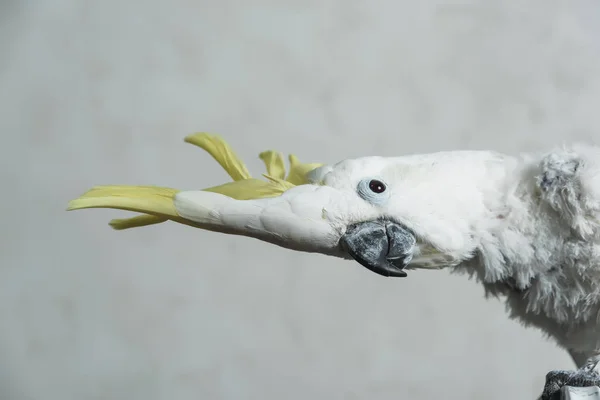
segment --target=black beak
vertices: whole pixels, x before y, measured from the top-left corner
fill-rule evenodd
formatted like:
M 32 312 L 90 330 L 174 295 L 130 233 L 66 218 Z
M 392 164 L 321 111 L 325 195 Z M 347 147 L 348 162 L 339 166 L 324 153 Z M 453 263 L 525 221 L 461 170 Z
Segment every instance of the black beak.
M 341 244 L 351 257 L 368 269 L 380 275 L 388 277 L 406 277 L 407 273 L 403 270 L 410 261 L 416 242 L 415 236 L 404 228 L 392 222 L 379 220 L 359 223 L 349 226 L 341 239 Z

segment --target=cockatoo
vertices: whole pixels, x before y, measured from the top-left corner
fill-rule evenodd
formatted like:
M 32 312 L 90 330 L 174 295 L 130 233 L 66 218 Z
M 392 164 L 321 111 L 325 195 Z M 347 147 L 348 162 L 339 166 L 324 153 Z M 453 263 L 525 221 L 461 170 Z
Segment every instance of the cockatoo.
M 143 214 L 132 218 L 110 221 L 113 228 L 124 229 L 172 221 L 211 231 L 250 237 L 290 249 L 355 260 L 370 271 L 386 277 L 406 277 L 409 270 L 447 268 L 473 276 L 483 285 L 487 296 L 504 296 L 511 317 L 528 326 L 537 327 L 568 351 L 579 369 L 578 376 L 600 384 L 600 378 L 594 369 L 600 357 L 600 156 L 600 147 L 576 145 L 544 153 L 511 156 L 490 151 L 452 151 L 394 157 L 372 156 L 345 160 L 331 164 L 303 164 L 290 155 L 290 172 L 286 175 L 283 157 L 278 151 L 267 151 L 259 154 L 267 169 L 264 180 L 253 178 L 228 144 L 219 136 L 201 133 L 189 136 L 184 140 L 205 149 L 229 174 L 234 181 L 202 190 L 180 190 L 149 186 L 98 186 L 70 202 L 68 209 L 109 208 L 133 211 Z M 565 375 L 547 375 L 547 385 L 561 387 Z

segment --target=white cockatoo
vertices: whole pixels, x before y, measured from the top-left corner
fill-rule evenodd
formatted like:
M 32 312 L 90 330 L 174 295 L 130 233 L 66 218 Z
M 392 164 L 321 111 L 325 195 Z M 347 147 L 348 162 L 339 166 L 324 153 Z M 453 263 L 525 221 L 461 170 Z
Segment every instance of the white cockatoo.
M 148 186 L 103 186 L 94 188 L 69 204 L 69 210 L 98 207 L 128 210 L 144 214 L 133 218 L 111 221 L 113 228 L 123 229 L 163 222 L 169 220 L 212 231 L 251 237 L 297 251 L 312 252 L 355 260 L 368 269 L 383 276 L 406 277 L 408 270 L 424 268 L 449 268 L 469 274 L 482 283 L 488 295 L 505 297 L 510 315 L 526 325 L 539 328 L 568 351 L 586 378 L 599 380 L 594 369 L 600 354 L 600 148 L 583 145 L 566 147 L 545 153 L 511 156 L 489 151 L 458 151 L 391 157 L 366 157 L 346 160 L 330 165 L 301 163 L 290 155 L 291 171 L 286 175 L 282 154 L 270 150 L 259 155 L 267 167 L 266 180 L 254 179 L 226 142 L 219 137 L 201 133 L 187 137 L 186 141 L 207 150 L 232 177 L 233 182 L 207 189 L 186 191 Z

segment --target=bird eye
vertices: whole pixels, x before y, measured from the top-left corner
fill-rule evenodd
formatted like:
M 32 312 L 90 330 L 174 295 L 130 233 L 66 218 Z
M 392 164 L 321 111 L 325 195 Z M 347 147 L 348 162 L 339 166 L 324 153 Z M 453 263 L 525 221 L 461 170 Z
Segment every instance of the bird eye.
M 383 193 L 386 189 L 386 185 L 382 182 L 378 180 L 374 179 L 369 182 L 369 189 L 373 192 L 378 194 Z
M 389 196 L 387 189 L 387 185 L 382 181 L 378 179 L 366 179 L 358 183 L 357 191 L 360 197 L 369 202 L 376 205 L 380 205 L 384 204 L 387 200 Z

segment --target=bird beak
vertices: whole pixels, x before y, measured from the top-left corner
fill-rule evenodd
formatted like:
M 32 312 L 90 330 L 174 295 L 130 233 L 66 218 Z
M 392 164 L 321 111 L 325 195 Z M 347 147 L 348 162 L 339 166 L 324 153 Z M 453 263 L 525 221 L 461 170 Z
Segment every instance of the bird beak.
M 352 258 L 371 271 L 386 277 L 406 277 L 407 273 L 403 270 L 412 259 L 412 255 L 416 245 L 416 239 L 414 235 L 404 228 L 397 224 L 389 221 L 375 220 L 350 225 L 340 240 L 342 247 Z

